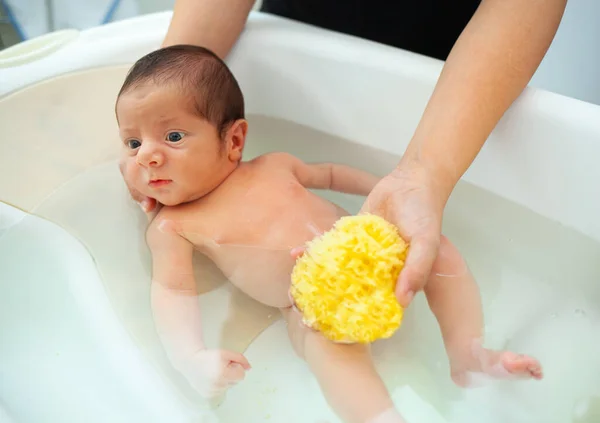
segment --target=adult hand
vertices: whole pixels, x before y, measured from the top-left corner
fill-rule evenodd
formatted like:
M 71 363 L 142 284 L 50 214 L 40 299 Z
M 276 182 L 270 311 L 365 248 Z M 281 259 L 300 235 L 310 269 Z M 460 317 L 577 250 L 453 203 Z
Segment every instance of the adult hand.
M 396 295 L 400 304 L 405 307 L 409 305 L 416 293 L 424 288 L 430 274 L 434 261 L 437 257 L 441 234 L 442 215 L 445 204 L 445 196 L 441 194 L 441 190 L 432 174 L 423 167 L 416 164 L 409 164 L 401 163 L 398 167 L 379 181 L 367 198 L 360 212 L 378 215 L 397 226 L 401 235 L 410 245 L 405 265 L 400 274 L 396 287 Z
M 440 185 L 433 173 L 417 163 L 411 162 L 401 162 L 399 166 L 379 181 L 368 196 L 359 213 L 371 213 L 382 217 L 398 227 L 400 234 L 410 245 L 405 265 L 400 274 L 396 287 L 396 295 L 400 304 L 404 307 L 408 306 L 417 292 L 423 290 L 430 275 L 433 264 L 437 256 L 440 243 L 442 216 L 449 187 Z M 295 260 L 305 252 L 306 245 L 292 248 L 290 254 Z

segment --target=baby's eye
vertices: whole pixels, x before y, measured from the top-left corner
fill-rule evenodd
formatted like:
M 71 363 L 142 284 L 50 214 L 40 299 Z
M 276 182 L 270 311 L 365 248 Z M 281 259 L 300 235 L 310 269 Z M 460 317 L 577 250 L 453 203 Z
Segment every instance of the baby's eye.
M 140 147 L 141 146 L 141 142 L 139 140 L 133 139 L 127 141 L 127 145 L 132 149 L 136 149 Z
M 181 132 L 170 132 L 167 136 L 167 140 L 171 142 L 177 142 L 181 140 L 184 136 L 185 135 Z

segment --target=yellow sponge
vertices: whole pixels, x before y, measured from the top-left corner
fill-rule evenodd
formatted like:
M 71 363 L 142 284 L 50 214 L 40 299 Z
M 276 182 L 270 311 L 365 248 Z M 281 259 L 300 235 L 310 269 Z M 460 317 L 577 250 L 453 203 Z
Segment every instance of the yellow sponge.
M 357 216 L 346 216 L 339 219 L 332 229 L 309 243 L 305 253 L 297 261 L 292 272 L 290 293 L 298 309 L 302 312 L 305 324 L 319 331 L 327 338 L 336 342 L 359 343 L 370 343 L 378 339 L 390 337 L 402 323 L 403 311 L 394 294 L 397 279 L 405 261 L 408 245 L 400 236 L 396 227 L 379 216 L 368 214 L 362 214 Z

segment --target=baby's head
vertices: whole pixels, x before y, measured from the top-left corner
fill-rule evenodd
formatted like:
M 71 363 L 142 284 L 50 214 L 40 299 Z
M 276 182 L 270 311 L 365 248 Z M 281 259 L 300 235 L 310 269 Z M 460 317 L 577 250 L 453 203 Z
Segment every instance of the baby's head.
M 247 129 L 244 113 L 244 102 L 242 93 L 234 77 L 224 62 L 211 52 L 201 47 L 189 46 L 172 46 L 155 51 L 139 59 L 129 72 L 119 93 L 116 104 L 116 113 L 122 145 L 121 162 L 123 175 L 129 186 L 144 195 L 153 198 L 165 205 L 176 205 L 200 198 L 212 191 L 233 171 L 241 160 Z

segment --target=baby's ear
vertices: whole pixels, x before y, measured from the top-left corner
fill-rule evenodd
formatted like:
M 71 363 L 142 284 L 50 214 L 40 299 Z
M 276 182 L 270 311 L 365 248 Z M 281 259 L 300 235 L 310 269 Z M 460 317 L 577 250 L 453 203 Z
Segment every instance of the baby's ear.
M 235 161 L 241 160 L 247 132 L 248 128 L 248 122 L 244 119 L 238 119 L 233 123 L 227 131 L 225 137 L 225 143 L 227 147 L 230 160 Z

